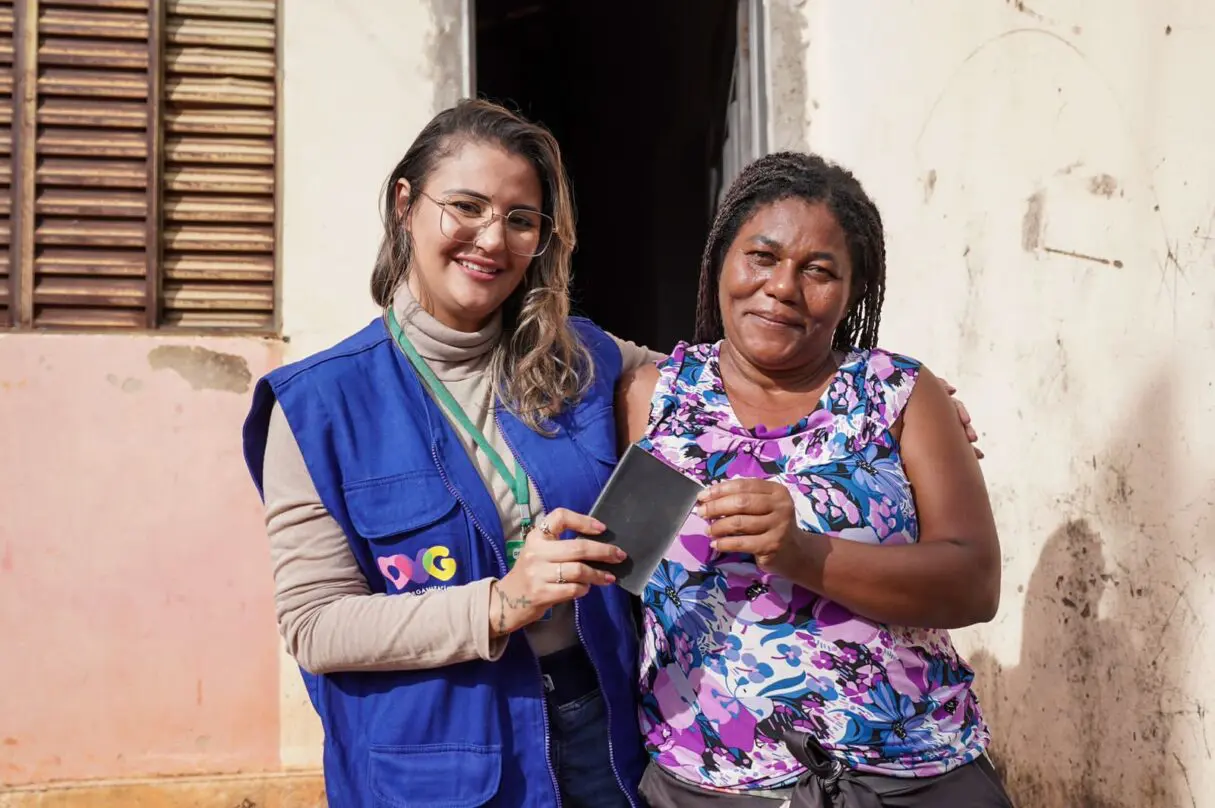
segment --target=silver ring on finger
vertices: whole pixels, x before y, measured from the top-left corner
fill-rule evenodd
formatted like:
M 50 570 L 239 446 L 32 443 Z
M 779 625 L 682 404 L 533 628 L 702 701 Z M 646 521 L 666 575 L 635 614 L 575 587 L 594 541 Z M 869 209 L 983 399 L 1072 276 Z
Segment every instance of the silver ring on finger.
M 559 562 L 557 566 L 557 583 L 562 584 L 566 583 L 563 573 L 563 563 Z
M 548 524 L 547 519 L 540 520 L 539 528 L 542 533 L 551 538 L 554 537 L 554 533 Z

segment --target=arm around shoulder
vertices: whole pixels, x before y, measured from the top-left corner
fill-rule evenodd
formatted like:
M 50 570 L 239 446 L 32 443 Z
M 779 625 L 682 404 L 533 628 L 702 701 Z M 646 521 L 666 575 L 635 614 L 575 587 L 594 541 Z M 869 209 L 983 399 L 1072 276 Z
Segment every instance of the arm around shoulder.
M 621 375 L 627 374 L 634 370 L 647 364 L 651 365 L 665 359 L 665 355 L 628 340 L 621 339 L 613 334 L 605 332 L 615 343 L 621 354 Z

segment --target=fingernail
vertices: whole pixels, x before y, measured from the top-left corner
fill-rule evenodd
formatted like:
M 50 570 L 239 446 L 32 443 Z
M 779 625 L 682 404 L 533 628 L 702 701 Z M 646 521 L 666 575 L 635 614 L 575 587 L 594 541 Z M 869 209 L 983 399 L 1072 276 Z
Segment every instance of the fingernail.
M 609 573 L 605 575 L 605 580 L 609 583 L 615 583 L 617 579 L 614 575 Z
M 704 509 L 702 505 L 696 505 L 693 510 L 696 516 L 703 519 L 704 517 Z
M 594 520 L 594 526 L 598 528 L 601 532 L 607 529 L 605 524 L 598 520 Z
M 718 549 L 717 541 L 713 540 L 714 541 L 710 541 L 710 546 L 713 551 L 717 553 Z
M 613 554 L 617 561 L 623 560 L 627 557 L 627 553 L 618 547 L 614 548 L 614 552 Z

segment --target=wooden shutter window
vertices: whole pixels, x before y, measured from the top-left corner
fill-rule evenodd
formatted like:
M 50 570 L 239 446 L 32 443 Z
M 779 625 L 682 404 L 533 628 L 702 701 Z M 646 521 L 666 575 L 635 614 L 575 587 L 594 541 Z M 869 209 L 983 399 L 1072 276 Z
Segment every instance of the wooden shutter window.
M 16 294 L 14 278 L 9 268 L 17 262 L 12 260 L 11 215 L 13 204 L 12 171 L 12 140 L 14 73 L 14 11 L 12 2 L 0 2 L 0 328 L 11 327 L 14 322 L 12 301 Z
M 149 130 L 151 89 L 148 0 L 42 0 L 37 7 L 34 201 L 33 327 L 140 328 L 155 324 L 149 312 L 149 287 L 154 289 L 156 265 L 149 193 L 150 162 L 156 159 Z
M 164 119 L 163 262 L 163 323 L 172 327 L 258 331 L 274 330 L 276 218 L 275 181 L 276 147 L 276 0 L 167 0 Z
M 69 328 L 173 328 L 272 332 L 276 326 L 277 0 L 0 0 L 0 287 L 0 327 Z

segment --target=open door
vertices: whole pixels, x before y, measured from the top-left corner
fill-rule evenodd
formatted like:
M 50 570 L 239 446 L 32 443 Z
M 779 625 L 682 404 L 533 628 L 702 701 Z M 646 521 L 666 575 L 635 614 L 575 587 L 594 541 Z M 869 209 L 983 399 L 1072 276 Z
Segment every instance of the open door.
M 763 0 L 614 0 L 610 3 L 561 0 L 475 0 L 475 86 L 477 94 L 504 103 L 549 126 L 560 143 L 573 186 L 578 212 L 578 247 L 574 256 L 573 308 L 618 335 L 664 351 L 692 335 L 700 259 L 722 183 L 764 149 L 764 116 L 754 112 L 763 102 L 763 68 L 759 64 Z
M 746 165 L 766 153 L 768 149 L 766 80 L 764 0 L 737 0 L 737 23 L 732 74 L 728 101 L 725 113 L 724 140 L 718 165 L 711 169 L 710 186 L 712 190 L 710 204 L 714 214 L 726 190 Z

